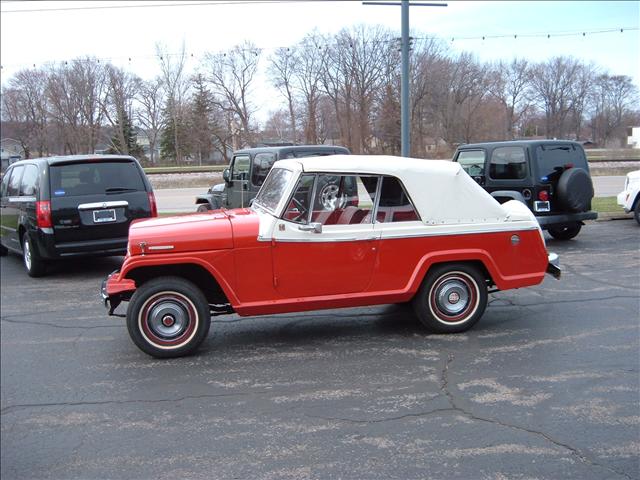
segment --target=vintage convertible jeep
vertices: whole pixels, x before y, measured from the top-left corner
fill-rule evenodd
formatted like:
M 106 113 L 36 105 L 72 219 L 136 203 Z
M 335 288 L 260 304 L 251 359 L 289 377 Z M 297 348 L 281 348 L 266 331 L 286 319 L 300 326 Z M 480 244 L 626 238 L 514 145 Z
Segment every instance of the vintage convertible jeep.
M 273 166 L 251 208 L 214 211 L 138 222 L 130 227 L 128 253 L 121 268 L 103 282 L 102 295 L 111 315 L 122 301 L 128 301 L 127 326 L 132 340 L 142 351 L 157 357 L 173 357 L 192 353 L 208 334 L 211 316 L 233 312 L 245 316 L 391 303 L 412 302 L 417 315 L 427 328 L 436 333 L 463 332 L 475 324 L 484 313 L 489 292 L 539 284 L 548 272 L 560 278 L 557 255 L 547 253 L 539 224 L 525 205 L 514 200 L 501 205 L 460 168 L 458 163 L 379 156 L 339 156 L 281 160 Z M 338 186 L 330 191 L 318 187 L 329 183 Z

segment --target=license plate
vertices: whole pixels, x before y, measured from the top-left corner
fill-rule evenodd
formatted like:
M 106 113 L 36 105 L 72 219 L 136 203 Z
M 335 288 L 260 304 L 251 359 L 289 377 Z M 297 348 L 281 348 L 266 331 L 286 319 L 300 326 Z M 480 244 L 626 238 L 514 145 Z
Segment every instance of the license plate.
M 106 210 L 97 210 L 93 211 L 93 217 L 94 223 L 116 222 L 116 214 L 114 209 L 108 209 Z
M 550 210 L 550 202 L 546 201 L 535 201 L 534 204 L 534 210 L 537 212 L 549 212 Z

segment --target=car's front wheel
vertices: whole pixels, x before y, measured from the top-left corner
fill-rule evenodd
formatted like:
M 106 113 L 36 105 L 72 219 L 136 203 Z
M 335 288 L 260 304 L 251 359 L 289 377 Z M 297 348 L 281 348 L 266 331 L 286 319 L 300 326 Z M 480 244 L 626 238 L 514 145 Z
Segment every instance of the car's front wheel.
M 211 319 L 208 303 L 202 291 L 191 282 L 179 277 L 161 277 L 145 283 L 137 289 L 131 299 L 127 312 L 127 326 L 129 334 L 134 343 L 145 353 L 158 358 L 170 358 L 192 354 L 205 339 L 209 331 Z
M 23 238 L 23 261 L 26 269 L 29 276 L 34 277 L 38 277 L 43 276 L 46 272 L 46 264 L 42 259 L 34 248 L 33 243 L 29 235 L 25 234 Z
M 422 323 L 430 330 L 436 333 L 456 333 L 464 331 L 470 328 L 480 319 L 486 307 L 488 296 L 485 278 L 478 268 L 467 264 L 442 264 L 434 267 L 429 271 L 421 287 L 413 300 L 414 311 Z
M 197 212 L 203 213 L 208 211 L 211 210 L 211 207 L 209 203 L 204 203 L 206 204 L 199 204 L 197 208 Z
M 569 240 L 577 236 L 581 229 L 581 224 L 576 223 L 557 227 L 549 228 L 548 231 L 552 237 L 558 240 Z

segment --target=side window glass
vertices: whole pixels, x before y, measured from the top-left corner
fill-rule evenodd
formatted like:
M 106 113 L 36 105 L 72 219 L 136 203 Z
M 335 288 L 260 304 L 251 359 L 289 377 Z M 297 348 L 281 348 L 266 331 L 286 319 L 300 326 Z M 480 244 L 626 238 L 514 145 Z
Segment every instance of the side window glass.
M 294 223 L 307 224 L 309 219 L 311 200 L 314 182 L 316 175 L 314 174 L 305 174 L 300 177 L 295 191 L 284 213 L 283 218 Z
M 9 179 L 11 175 L 11 171 L 7 171 L 4 176 L 0 185 L 0 196 L 4 197 L 5 196 L 7 195 L 7 190 L 9 182 Z
M 275 154 L 271 153 L 260 153 L 255 156 L 254 161 L 252 176 L 252 184 L 256 186 L 261 186 L 264 182 L 269 171 L 273 165 L 276 159 Z
M 377 188 L 379 177 L 363 175 L 338 175 L 318 174 L 312 203 L 313 209 L 310 221 L 328 225 L 372 224 L 372 212 L 375 204 Z
M 19 189 L 22 175 L 24 168 L 23 166 L 18 166 L 13 169 L 9 182 L 7 190 L 7 196 L 19 196 Z
M 248 175 L 250 166 L 250 157 L 247 155 L 240 155 L 235 157 L 233 163 L 231 176 L 232 180 L 244 180 L 248 179 Z
M 457 160 L 465 172 L 472 176 L 477 176 L 484 175 L 485 153 L 483 150 L 473 150 L 469 151 L 461 151 L 458 155 Z
M 26 165 L 21 182 L 20 193 L 21 196 L 34 196 L 36 193 L 36 186 L 38 174 L 38 168 L 34 165 Z
M 491 156 L 490 165 L 490 177 L 494 179 L 511 179 L 516 180 L 525 178 L 527 173 L 525 152 L 523 147 L 499 147 L 494 150 Z
M 401 182 L 396 177 L 384 176 L 382 185 L 379 204 L 376 215 L 376 222 L 383 223 L 410 221 L 415 221 L 420 220 L 419 216 L 416 211 Z

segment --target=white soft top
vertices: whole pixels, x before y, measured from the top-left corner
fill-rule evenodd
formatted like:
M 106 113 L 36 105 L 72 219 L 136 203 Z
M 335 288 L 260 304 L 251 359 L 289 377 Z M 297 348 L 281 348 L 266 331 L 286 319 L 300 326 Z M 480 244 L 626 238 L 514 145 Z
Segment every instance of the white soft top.
M 387 175 L 398 177 L 404 185 L 423 222 L 429 225 L 471 223 L 492 223 L 506 221 L 509 217 L 509 212 L 467 174 L 463 170 L 459 163 L 442 160 L 428 160 L 391 156 L 369 155 L 333 155 L 328 156 L 281 160 L 274 164 L 274 168 L 286 168 L 294 171 Z

